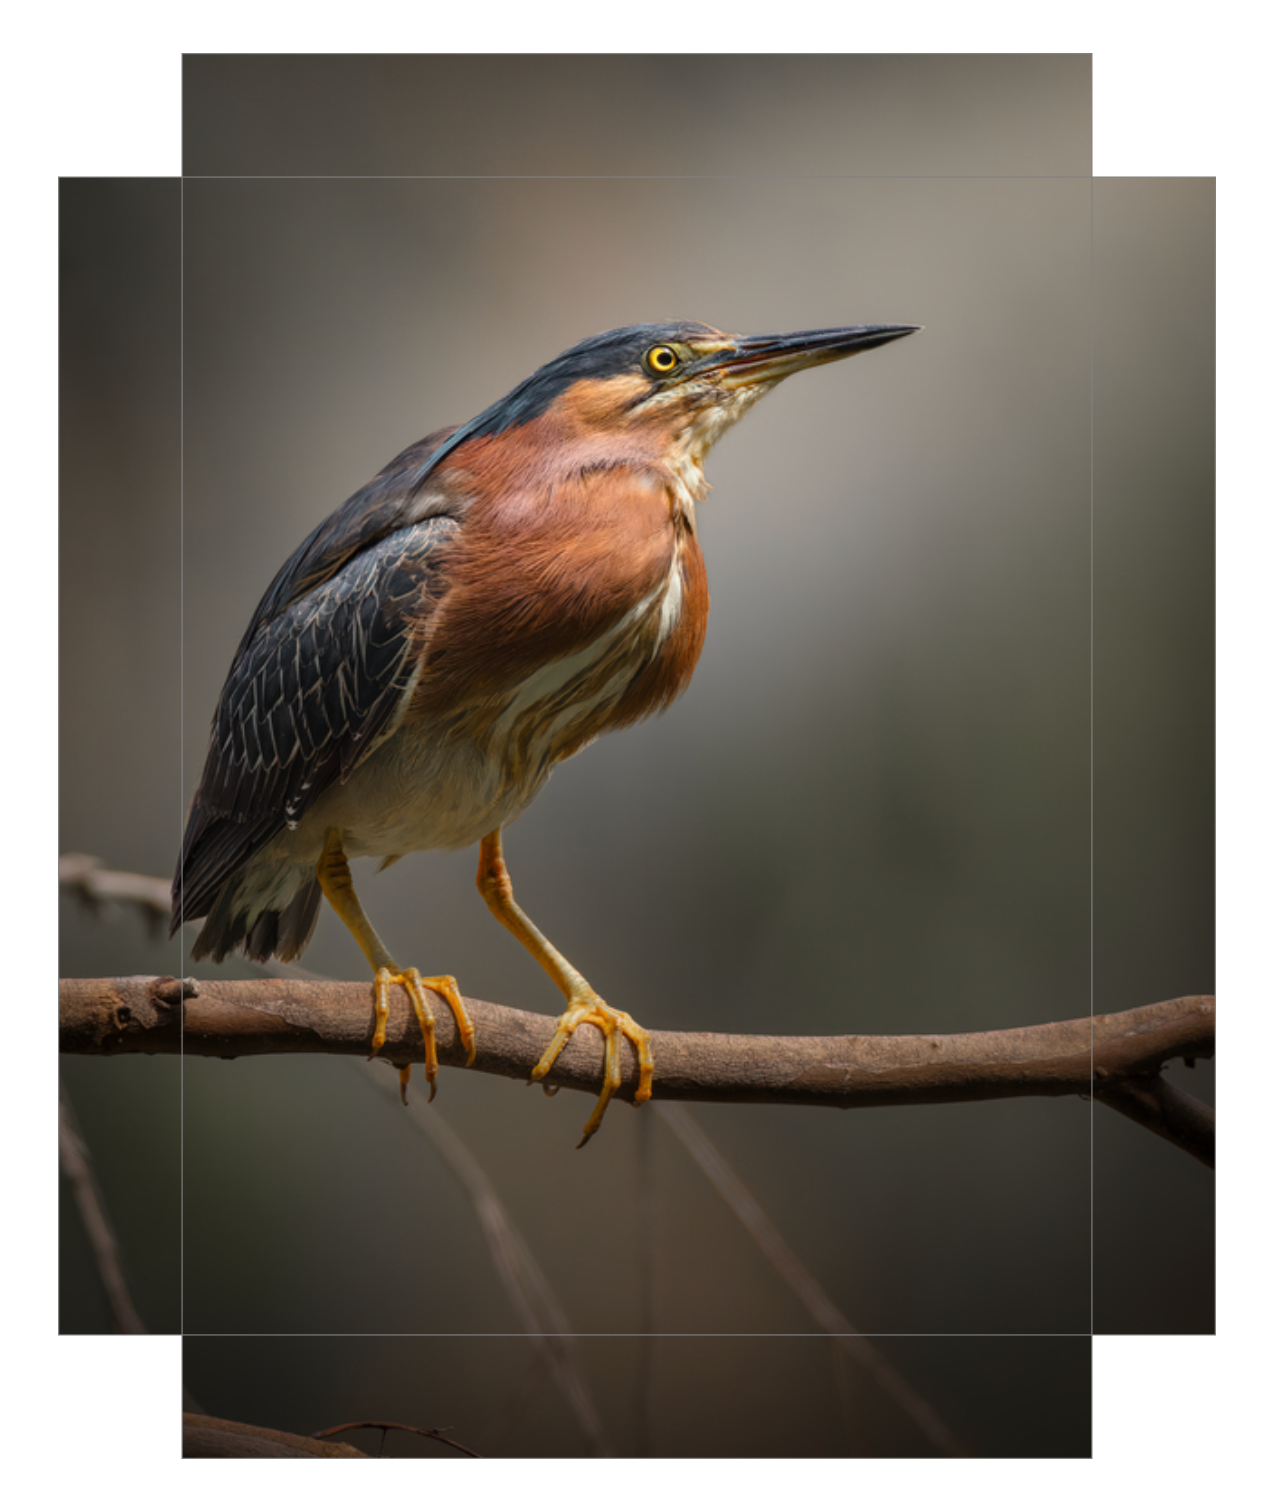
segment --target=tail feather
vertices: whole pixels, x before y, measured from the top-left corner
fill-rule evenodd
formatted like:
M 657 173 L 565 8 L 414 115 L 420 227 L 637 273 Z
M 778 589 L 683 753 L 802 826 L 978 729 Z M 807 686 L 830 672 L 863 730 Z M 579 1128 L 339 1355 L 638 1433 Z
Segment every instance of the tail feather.
M 311 938 L 317 921 L 322 890 L 315 878 L 304 883 L 290 901 L 280 907 L 252 908 L 238 883 L 230 883 L 221 890 L 191 951 L 192 959 L 208 958 L 219 963 L 236 950 L 242 950 L 248 959 L 263 962 L 275 957 L 286 963 L 297 959 Z

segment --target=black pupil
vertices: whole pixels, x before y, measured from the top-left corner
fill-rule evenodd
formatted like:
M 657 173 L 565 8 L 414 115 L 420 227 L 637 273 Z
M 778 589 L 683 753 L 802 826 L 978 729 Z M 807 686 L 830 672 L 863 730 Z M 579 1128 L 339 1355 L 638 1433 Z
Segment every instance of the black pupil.
M 657 369 L 662 370 L 670 369 L 674 362 L 673 352 L 666 348 L 659 348 L 653 352 L 652 362 Z

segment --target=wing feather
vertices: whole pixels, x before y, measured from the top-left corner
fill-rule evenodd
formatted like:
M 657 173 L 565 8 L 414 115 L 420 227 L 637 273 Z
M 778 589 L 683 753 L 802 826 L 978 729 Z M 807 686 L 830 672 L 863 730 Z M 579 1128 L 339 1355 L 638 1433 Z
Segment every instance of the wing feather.
M 455 514 L 452 497 L 426 483 L 434 461 L 456 431 L 452 426 L 430 434 L 400 453 L 371 481 L 342 504 L 310 533 L 279 571 L 261 599 L 239 647 L 240 653 L 250 645 L 262 628 L 303 595 L 336 577 L 350 561 L 388 536 L 438 514 Z
M 297 823 L 331 782 L 349 775 L 397 713 L 417 666 L 411 649 L 445 593 L 447 546 L 461 529 L 456 516 L 435 515 L 391 532 L 343 560 L 339 567 L 279 609 L 263 613 L 239 649 L 217 706 L 206 765 L 191 811 L 173 890 L 174 924 L 206 914 L 223 882 L 287 825 Z

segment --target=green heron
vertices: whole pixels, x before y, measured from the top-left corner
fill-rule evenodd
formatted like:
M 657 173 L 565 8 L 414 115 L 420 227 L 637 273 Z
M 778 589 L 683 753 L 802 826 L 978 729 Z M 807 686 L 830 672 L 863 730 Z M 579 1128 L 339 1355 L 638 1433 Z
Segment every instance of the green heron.
M 192 804 L 173 887 L 173 934 L 185 920 L 206 918 L 191 955 L 220 961 L 237 949 L 256 960 L 298 958 L 313 933 L 323 892 L 375 970 L 374 1053 L 385 1041 L 391 987 L 406 989 L 424 1039 L 426 1077 L 434 1094 L 437 1065 L 431 990 L 450 1006 L 470 1065 L 475 1053 L 473 1028 L 454 979 L 397 966 L 367 917 L 353 888 L 348 857 L 375 856 L 386 866 L 411 851 L 480 844 L 477 885 L 489 908 L 549 973 L 569 1003 L 530 1079 L 542 1082 L 580 1023 L 594 1024 L 605 1036 L 604 1080 L 582 1141 L 591 1139 L 620 1080 L 620 1036 L 632 1043 L 638 1065 L 637 1104 L 651 1097 L 653 1062 L 647 1031 L 604 1001 L 517 906 L 504 858 L 502 829 L 527 808 L 557 763 L 608 732 L 665 709 L 689 683 L 704 642 L 709 594 L 693 509 L 707 489 L 701 462 L 716 440 L 766 392 L 796 371 L 846 358 L 917 331 L 915 325 L 856 326 L 765 336 L 733 336 L 693 321 L 623 327 L 586 339 L 544 366 L 466 425 L 437 431 L 408 448 L 310 534 L 269 585 L 238 647 L 214 717 L 206 765 Z

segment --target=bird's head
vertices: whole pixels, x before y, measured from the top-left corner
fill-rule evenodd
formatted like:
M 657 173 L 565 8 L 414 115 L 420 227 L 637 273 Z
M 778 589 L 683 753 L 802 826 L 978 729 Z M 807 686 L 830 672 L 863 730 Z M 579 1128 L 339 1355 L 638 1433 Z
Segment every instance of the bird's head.
M 634 431 L 656 434 L 660 445 L 699 460 L 711 446 L 757 399 L 793 373 L 861 353 L 917 331 L 918 325 L 863 325 L 771 335 L 730 335 L 701 323 L 686 321 L 635 325 L 611 330 L 585 339 L 540 368 L 477 420 L 483 433 L 507 431 L 554 409 L 589 427 L 620 437 Z
M 679 465 L 697 466 L 720 436 L 768 391 L 797 371 L 847 358 L 918 331 L 919 324 L 861 325 L 769 335 L 730 335 L 695 321 L 629 325 L 586 338 L 543 366 L 449 438 L 431 455 L 424 473 L 468 439 L 514 437 L 537 420 L 554 418 L 569 429 L 583 432 L 592 451 L 611 445 L 616 456 L 635 447 Z

